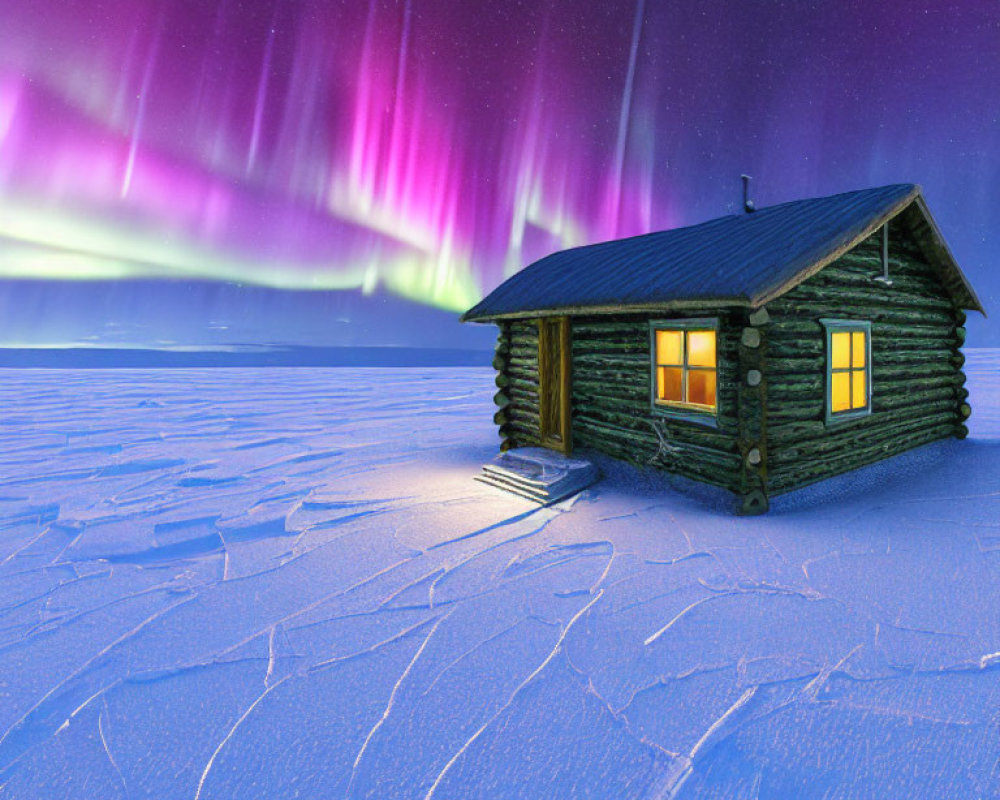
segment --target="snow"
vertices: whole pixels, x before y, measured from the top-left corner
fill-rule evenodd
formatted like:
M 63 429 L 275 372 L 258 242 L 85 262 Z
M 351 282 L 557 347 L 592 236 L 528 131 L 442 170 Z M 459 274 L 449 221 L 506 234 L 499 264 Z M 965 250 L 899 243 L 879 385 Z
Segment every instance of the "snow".
M 973 410 L 967 441 L 947 440 L 776 500 L 764 517 L 736 518 L 725 494 L 597 457 L 605 478 L 576 497 L 544 508 L 472 480 L 496 452 L 490 369 L 4 370 L 0 389 L 0 798 L 502 797 L 809 798 L 986 797 L 1000 793 L 1000 613 L 1000 351 L 971 351 L 967 367 Z

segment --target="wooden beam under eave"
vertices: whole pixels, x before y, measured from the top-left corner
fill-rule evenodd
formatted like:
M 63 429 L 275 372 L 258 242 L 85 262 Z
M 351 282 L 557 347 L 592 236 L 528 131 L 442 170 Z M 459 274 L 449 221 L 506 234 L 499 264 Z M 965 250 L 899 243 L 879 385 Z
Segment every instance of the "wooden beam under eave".
M 702 309 L 715 313 L 719 308 L 746 308 L 752 303 L 745 297 L 682 299 L 658 303 L 582 306 L 571 306 L 555 308 L 529 309 L 493 314 L 470 316 L 466 314 L 459 319 L 464 322 L 497 322 L 507 320 L 523 320 L 557 316 L 598 316 L 616 314 L 651 314 Z

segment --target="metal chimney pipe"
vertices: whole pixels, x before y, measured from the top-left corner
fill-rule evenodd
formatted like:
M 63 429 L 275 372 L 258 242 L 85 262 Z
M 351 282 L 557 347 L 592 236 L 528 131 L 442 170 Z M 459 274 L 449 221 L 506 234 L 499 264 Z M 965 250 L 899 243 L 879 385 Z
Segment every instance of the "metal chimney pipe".
M 743 187 L 743 208 L 746 213 L 751 213 L 756 210 L 753 202 L 749 197 L 749 184 L 752 177 L 743 173 L 741 176 Z
M 889 235 L 889 224 L 887 220 L 882 226 L 881 239 L 881 262 L 882 270 L 881 274 L 873 277 L 873 280 L 881 283 L 887 286 L 892 286 L 893 282 L 889 276 L 889 263 L 888 259 Z

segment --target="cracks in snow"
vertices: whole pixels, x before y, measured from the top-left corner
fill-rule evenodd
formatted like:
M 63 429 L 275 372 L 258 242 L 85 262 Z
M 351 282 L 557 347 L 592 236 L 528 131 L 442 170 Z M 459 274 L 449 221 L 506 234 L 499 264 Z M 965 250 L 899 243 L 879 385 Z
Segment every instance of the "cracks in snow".
M 86 531 L 86 526 L 83 526 L 77 534 L 50 559 L 49 564 L 53 566 L 59 564 L 62 557 L 66 552 L 76 544 Z
M 706 731 L 690 751 L 689 758 L 693 763 L 700 751 L 704 748 L 711 738 L 723 725 L 730 717 L 741 709 L 754 697 L 757 692 L 759 687 L 755 685 L 748 688 L 734 704 L 716 720 L 712 724 Z
M 801 568 L 805 577 L 808 582 L 812 583 L 812 578 L 809 572 L 809 566 L 815 563 L 831 558 L 838 558 L 842 555 L 840 550 L 837 550 L 809 559 L 801 563 Z
M 823 700 L 818 696 L 833 674 L 838 673 L 850 678 L 849 674 L 843 672 L 844 665 L 864 647 L 863 643 L 858 643 L 834 664 L 825 666 L 817 672 L 805 686 L 777 703 L 767 703 L 765 692 L 767 688 L 792 683 L 797 679 L 781 680 L 752 685 L 720 716 L 708 727 L 686 756 L 680 756 L 680 764 L 670 770 L 661 781 L 661 790 L 657 797 L 676 798 L 700 759 L 717 744 L 751 720 L 769 716 L 799 701 L 829 705 L 840 709 L 899 718 L 911 725 L 917 720 L 939 725 L 966 727 L 974 725 L 974 721 L 968 719 L 947 717 L 897 708 L 890 705 L 866 704 L 841 700 Z M 762 714 L 749 717 L 743 715 L 755 698 L 763 698 L 766 704 Z M 864 681 L 880 682 L 886 680 L 900 680 L 906 676 L 872 678 Z M 932 671 L 932 675 L 948 674 L 948 671 Z M 743 720 L 736 721 L 741 715 Z M 910 675 L 918 674 L 915 670 Z
M 50 689 L 30 708 L 0 736 L 0 749 L 8 740 L 14 731 L 20 728 L 32 714 L 72 680 L 83 674 L 95 663 L 109 652 L 137 634 L 148 625 L 178 607 L 195 599 L 195 595 L 190 595 L 175 603 L 165 606 L 146 618 L 138 624 L 118 637 L 84 662 L 69 675 L 57 683 Z
M 10 702 L 3 716 L 0 789 L 57 764 L 88 736 L 92 763 L 65 762 L 77 788 L 98 775 L 128 791 L 169 796 L 170 767 L 191 769 L 188 786 L 202 796 L 235 792 L 237 752 L 261 753 L 270 777 L 280 743 L 266 735 L 289 711 L 285 701 L 340 682 L 341 674 L 311 671 L 340 668 L 367 708 L 352 741 L 304 758 L 304 770 L 339 781 L 355 797 L 391 784 L 438 798 L 468 778 L 480 787 L 479 769 L 515 741 L 547 733 L 515 726 L 546 724 L 565 711 L 558 699 L 521 713 L 550 689 L 582 706 L 595 730 L 582 732 L 582 773 L 640 780 L 639 768 L 591 747 L 614 735 L 655 765 L 661 796 L 682 794 L 681 773 L 702 777 L 746 729 L 756 750 L 739 768 L 742 792 L 774 792 L 768 765 L 788 769 L 785 751 L 756 736 L 816 735 L 841 719 L 858 721 L 846 742 L 884 727 L 916 723 L 884 763 L 902 773 L 916 736 L 941 726 L 941 755 L 972 773 L 991 726 L 1000 651 L 988 603 L 1000 545 L 993 493 L 967 496 L 950 521 L 937 520 L 923 488 L 873 500 L 863 493 L 853 514 L 830 506 L 755 521 L 744 537 L 711 509 L 660 495 L 597 490 L 578 496 L 572 512 L 492 502 L 456 471 L 477 469 L 489 446 L 469 443 L 469 428 L 442 414 L 442 429 L 385 434 L 398 411 L 369 415 L 370 382 L 329 393 L 349 372 L 325 373 L 303 403 L 304 372 L 290 372 L 247 403 L 234 374 L 207 371 L 165 404 L 154 416 L 165 432 L 131 426 L 98 438 L 124 442 L 120 464 L 157 468 L 130 478 L 104 468 L 57 475 L 59 464 L 33 445 L 39 467 L 9 467 L 58 479 L 1 494 L 0 507 L 19 511 L 0 559 L 2 578 L 0 672 L 14 671 Z M 205 737 L 191 737 L 192 764 L 180 765 L 169 751 L 136 760 L 133 747 L 160 715 L 143 719 L 136 709 L 162 705 L 197 682 L 163 680 L 189 668 L 236 664 L 237 698 Z M 162 550 L 195 534 L 172 526 L 184 515 L 225 520 L 214 551 Z M 85 392 L 72 389 L 59 416 L 40 412 L 15 392 L 26 425 L 73 427 Z M 416 718 L 442 721 L 441 747 L 387 752 Z M 199 601 L 132 638 L 90 656 L 157 608 L 183 599 Z M 477 418 L 495 390 L 434 392 L 434 380 L 413 385 L 421 395 L 470 397 L 469 420 Z M 203 718 L 165 715 L 168 737 L 148 737 L 152 749 L 201 725 Z M 137 562 L 131 539 L 159 521 L 168 535 Z M 819 772 L 846 754 L 842 741 L 818 741 Z M 106 538 L 114 579 L 82 582 L 103 566 L 94 554 Z M 541 761 L 523 761 L 512 778 L 538 781 Z M 681 713 L 697 710 L 684 724 L 658 716 L 666 703 Z M 464 693 L 478 693 L 475 710 L 453 711 Z M 188 697 L 212 713 L 219 698 Z M 139 590 L 168 592 L 123 604 Z M 944 537 L 938 525 L 956 527 L 963 538 Z M 961 479 L 938 494 L 961 496 Z M 181 471 L 166 465 L 179 454 L 187 459 Z M 57 501 L 32 511 L 44 492 Z M 264 697 L 290 678 L 296 679 L 267 702 Z M 754 630 L 766 630 L 770 640 L 758 647 Z M 421 403 L 406 405 L 420 426 Z M 858 793 L 846 777 L 836 792 Z M 149 391 L 125 400 L 122 415 Z M 259 430 L 236 430 L 253 416 Z M 699 606 L 728 595 L 730 600 L 698 611 Z M 237 401 L 209 422 L 208 412 Z M 587 552 L 552 551 L 569 543 Z M 284 441 L 297 453 L 266 447 Z M 589 538 L 609 542 L 600 553 Z
M 103 686 L 77 706 L 69 715 L 60 728 L 67 727 L 71 720 L 77 716 L 81 712 L 92 702 L 99 697 L 106 703 L 105 698 L 107 692 L 116 687 L 122 682 L 121 679 L 117 679 L 107 685 Z
M 282 625 L 293 619 L 318 607 L 329 601 L 345 595 L 364 586 L 382 576 L 413 560 L 413 557 L 408 557 L 392 564 L 373 574 L 369 575 L 349 586 L 322 596 L 316 600 L 291 612 L 261 628 L 255 630 L 250 634 L 232 645 L 218 652 L 219 656 L 232 652 L 247 644 L 251 641 L 267 632 L 276 625 Z M 235 580 L 244 580 L 243 577 Z
M 518 685 L 504 704 L 497 709 L 453 755 L 438 774 L 423 800 L 430 800 L 447 774 L 457 761 L 494 721 L 499 718 L 502 713 L 508 709 L 516 698 L 544 669 L 561 650 L 564 641 L 569 632 L 578 620 L 594 606 L 603 596 L 603 589 L 573 616 L 565 626 L 559 636 L 553 648 L 545 659 Z
M 984 669 L 1000 664 L 1000 651 L 984 655 L 980 658 L 979 663 L 980 668 Z
M 388 595 L 382 601 L 376 608 L 373 613 L 380 611 L 389 607 L 392 602 L 408 591 L 418 586 L 422 583 L 435 576 L 442 577 L 448 570 L 443 567 L 438 567 L 405 584 Z M 433 596 L 434 590 L 434 582 L 432 582 L 428 590 L 428 600 L 426 605 L 420 605 L 398 606 L 397 609 L 408 608 L 434 608 Z
M 733 596 L 739 594 L 739 592 L 733 591 L 727 591 L 708 597 L 699 599 L 689 605 L 673 617 L 668 623 L 645 639 L 643 643 L 647 646 L 651 644 L 664 634 L 668 630 L 678 621 L 695 608 L 703 604 L 729 596 Z
M 782 551 L 775 546 L 766 530 L 763 533 L 763 539 L 767 545 L 778 557 L 782 563 L 787 564 L 789 563 Z
M 538 532 L 550 521 L 557 516 L 558 512 L 554 512 L 550 509 L 545 507 L 536 507 L 517 515 L 503 519 L 495 523 L 450 539 L 438 542 L 430 546 L 428 550 L 434 550 L 479 536 L 489 532 L 527 519 L 537 514 L 543 517 L 544 521 L 540 527 L 530 533 Z M 520 536 L 507 541 L 514 541 L 524 536 Z
M 264 679 L 264 684 L 266 688 L 270 686 L 270 682 L 274 671 L 276 650 L 275 647 L 275 636 L 278 625 L 271 626 L 268 636 L 268 664 Z
M 105 578 L 111 576 L 111 569 L 103 572 L 96 572 L 81 576 L 79 574 L 50 586 L 46 590 L 0 608 L 0 617 L 5 616 L 16 610 L 25 606 L 43 601 L 42 607 L 50 613 L 49 603 L 55 593 L 63 589 L 85 580 Z M 56 620 L 61 624 L 77 617 L 78 615 L 67 616 L 57 616 L 52 619 L 37 624 L 23 635 L 21 641 L 27 639 L 44 624 L 49 624 Z M 26 572 L 31 573 L 36 571 L 45 572 L 54 568 L 48 565 Z M 0 651 L 5 649 L 11 645 L 0 646 Z
M 590 587 L 588 591 L 592 595 L 601 585 L 606 580 L 616 556 L 616 552 L 613 543 L 609 542 L 605 542 L 610 546 L 610 552 L 606 566 L 598 578 Z
M 435 608 L 435 594 L 441 584 L 458 570 L 475 560 L 493 551 L 510 544 L 530 537 L 542 531 L 557 516 L 553 515 L 544 519 L 538 526 L 526 532 L 494 543 L 463 558 L 453 565 L 443 567 L 441 573 L 432 582 L 429 589 L 428 598 L 429 608 Z M 541 509 L 529 512 L 491 526 L 469 535 L 476 535 L 490 529 L 495 529 L 504 525 L 527 517 Z M 434 545 L 428 549 L 433 550 L 442 545 L 466 539 L 468 535 Z M 487 590 L 460 598 L 467 599 L 491 592 L 494 587 Z M 516 554 L 508 563 L 507 568 L 519 558 Z M 522 573 L 514 578 L 524 577 L 527 573 Z
M 692 538 L 684 526 L 680 524 L 674 513 L 667 513 L 671 521 L 682 534 L 688 546 L 689 553 L 692 553 L 696 551 Z
M 515 580 L 532 576 L 547 570 L 560 567 L 580 558 L 591 558 L 606 555 L 614 556 L 614 546 L 608 541 L 595 541 L 570 544 L 550 544 L 547 549 L 530 554 L 516 553 L 499 574 L 501 578 Z M 610 567 L 610 561 L 606 566 L 604 576 Z M 604 578 L 598 579 L 598 586 Z
M 835 672 L 840 671 L 844 664 L 856 653 L 862 649 L 863 645 L 859 643 L 837 662 L 831 666 L 824 666 L 817 674 L 802 690 L 802 694 L 814 701 L 818 699 L 818 695 L 830 677 Z
M 586 683 L 580 682 L 583 691 L 600 702 L 606 712 L 617 722 L 621 725 L 626 733 L 635 740 L 659 753 L 673 759 L 679 758 L 679 754 L 664 747 L 658 743 L 638 733 L 634 729 L 625 711 L 631 703 L 631 699 L 623 708 L 616 710 L 611 703 L 597 689 L 590 675 L 575 665 L 567 653 L 565 657 L 568 665 L 581 679 L 585 679 Z
M 35 536 L 14 550 L 0 562 L 0 567 L 12 560 L 52 531 L 52 526 L 46 526 Z
M 699 578 L 697 582 L 708 591 L 718 594 L 764 594 L 790 596 L 796 596 L 810 601 L 826 599 L 822 594 L 811 589 L 801 589 L 794 586 L 786 586 L 781 584 L 765 581 L 753 581 L 745 579 L 739 581 L 734 584 L 716 585 L 711 584 L 703 578 Z
M 0 652 L 19 646 L 34 637 L 48 633 L 86 617 L 126 601 L 152 594 L 165 592 L 170 593 L 186 592 L 190 590 L 185 587 L 178 587 L 172 578 L 160 584 L 155 585 L 130 594 L 122 595 L 111 600 L 69 615 L 60 615 L 38 623 L 30 628 L 19 640 L 0 646 Z M 54 587 L 40 597 L 51 597 L 55 592 L 64 587 L 80 581 L 95 578 L 111 577 L 111 570 L 106 573 L 93 573 L 65 582 Z M 193 593 L 188 599 L 193 599 Z
M 925 635 L 956 639 L 962 639 L 966 640 L 970 638 L 968 634 L 946 631 L 941 631 L 930 629 L 907 626 L 892 622 L 884 622 L 886 626 L 897 630 L 909 633 L 916 633 Z
M 257 697 L 238 719 L 215 749 L 208 761 L 200 777 L 194 800 L 199 800 L 206 780 L 218 756 L 224 747 L 230 740 L 240 726 L 257 706 L 272 691 L 281 685 L 292 676 L 290 675 L 283 678 L 274 684 L 266 688 L 262 694 Z
M 124 794 L 128 798 L 128 788 L 123 774 L 112 754 L 103 726 L 103 719 L 106 713 L 110 717 L 106 696 L 102 696 L 103 708 L 98 714 L 98 730 L 103 747 L 108 759 L 111 764 L 121 783 Z
M 682 756 L 678 769 L 672 770 L 667 777 L 666 798 L 673 800 L 677 797 L 684 784 L 693 772 L 696 759 L 701 751 L 711 747 L 711 741 L 713 737 L 733 715 L 737 713 L 749 703 L 757 693 L 759 687 L 755 685 L 747 689 L 736 702 L 711 724 L 686 757 Z
M 685 584 L 680 584 L 671 588 L 666 591 L 647 596 L 635 601 L 623 604 L 613 613 L 619 614 L 629 610 L 635 609 L 673 595 L 691 587 Z M 617 586 L 625 583 L 634 578 L 634 576 L 629 575 L 612 582 L 609 586 Z
M 348 798 L 351 794 L 358 768 L 371 740 L 385 722 L 392 710 L 398 691 L 414 666 L 417 662 L 440 625 L 448 615 L 444 615 L 436 621 L 421 644 L 392 688 L 387 704 L 380 718 L 371 729 L 365 739 L 352 765 L 351 774 L 345 794 Z
M 530 615 L 520 619 L 498 632 L 485 639 L 481 640 L 455 658 L 442 669 L 438 673 L 422 693 L 421 697 L 428 695 L 438 681 L 454 667 L 463 661 L 479 649 L 489 644 L 530 620 L 546 625 L 554 624 L 535 615 Z
M 708 551 L 692 551 L 672 559 L 645 559 L 645 564 L 656 565 L 672 566 L 689 560 L 708 557 L 715 558 L 715 554 Z
M 839 708 L 887 717 L 905 720 L 911 726 L 918 720 L 938 725 L 961 727 L 969 727 L 975 724 L 971 719 L 955 719 L 935 716 L 887 706 L 879 706 L 853 703 L 842 701 L 837 701 L 836 706 Z
M 309 666 L 307 671 L 311 673 L 350 660 L 368 655 L 387 645 L 404 638 L 415 631 L 429 624 L 430 618 L 420 621 L 389 637 L 381 640 L 368 647 L 344 655 L 338 656 L 315 663 Z
M 290 546 L 285 563 L 306 554 L 325 547 L 343 536 L 349 535 L 353 530 L 348 529 L 342 534 L 330 538 L 315 546 L 300 550 L 303 539 L 310 534 L 329 530 L 356 520 L 366 519 L 388 513 L 392 509 L 388 506 L 398 498 L 391 498 L 384 501 L 363 501 L 353 504 L 342 504 L 336 508 L 355 508 L 365 505 L 374 505 L 378 503 L 386 503 L 381 507 L 359 511 L 307 525 L 299 531 Z M 300 503 L 299 510 L 307 510 L 317 507 L 325 507 L 333 504 L 323 504 L 311 503 L 307 500 Z M 289 513 L 285 520 L 290 519 L 293 514 Z
M 651 682 L 635 687 L 624 704 L 617 712 L 625 715 L 640 698 L 644 694 L 667 685 L 667 681 L 680 681 L 688 678 L 733 670 L 735 665 L 731 663 L 726 663 L 715 665 L 696 665 L 675 675 L 664 675 Z

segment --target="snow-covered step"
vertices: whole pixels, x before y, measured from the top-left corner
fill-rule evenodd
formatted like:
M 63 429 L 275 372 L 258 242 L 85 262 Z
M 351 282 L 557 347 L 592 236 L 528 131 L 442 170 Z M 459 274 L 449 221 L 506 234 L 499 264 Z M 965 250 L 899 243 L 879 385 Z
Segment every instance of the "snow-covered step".
M 493 476 L 486 474 L 473 476 L 478 481 L 542 504 L 552 502 L 547 496 L 541 493 L 532 491 L 514 483 L 501 480 Z
M 573 494 L 590 485 L 598 479 L 599 473 L 596 467 L 585 459 L 568 457 L 546 448 L 526 447 L 501 453 L 483 468 L 483 474 L 476 476 L 478 480 L 543 504 L 551 503 Z

